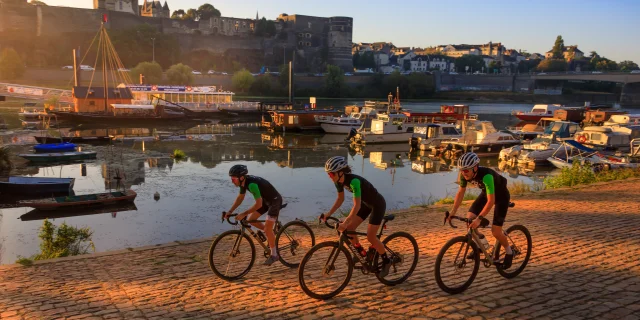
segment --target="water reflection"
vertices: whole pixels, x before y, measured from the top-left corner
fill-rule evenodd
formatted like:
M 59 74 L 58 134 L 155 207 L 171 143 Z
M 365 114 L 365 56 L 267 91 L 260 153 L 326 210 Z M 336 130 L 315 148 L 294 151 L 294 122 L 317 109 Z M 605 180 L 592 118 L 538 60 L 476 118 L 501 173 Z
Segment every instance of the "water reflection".
M 97 208 L 84 208 L 68 209 L 64 211 L 51 211 L 34 209 L 18 217 L 22 221 L 28 221 L 49 219 L 55 221 L 55 219 L 99 214 L 110 213 L 111 218 L 116 218 L 120 212 L 124 212 L 137 211 L 137 206 L 133 203 L 129 203 L 125 204 L 119 204 Z

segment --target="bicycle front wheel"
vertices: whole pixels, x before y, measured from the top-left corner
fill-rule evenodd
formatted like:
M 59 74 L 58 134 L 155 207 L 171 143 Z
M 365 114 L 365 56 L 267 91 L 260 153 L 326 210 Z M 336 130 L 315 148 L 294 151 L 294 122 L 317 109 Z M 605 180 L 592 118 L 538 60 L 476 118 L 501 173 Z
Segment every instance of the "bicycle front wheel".
M 526 266 L 530 258 L 532 247 L 532 238 L 527 228 L 521 225 L 513 225 L 506 230 L 507 238 L 512 249 L 513 255 L 513 259 L 511 267 L 505 270 L 499 265 L 496 266 L 499 273 L 504 277 L 508 279 L 514 278 L 522 272 Z M 499 259 L 504 257 L 505 252 L 499 244 L 496 255 Z
M 480 261 L 480 250 L 474 242 L 468 240 L 466 236 L 459 236 L 448 241 L 440 251 L 436 259 L 435 272 L 435 278 L 438 285 L 442 290 L 450 294 L 456 294 L 465 291 L 473 282 L 478 272 Z
M 255 246 L 252 240 L 246 235 L 237 230 L 230 230 L 219 235 L 212 244 L 209 251 L 209 265 L 212 271 L 219 277 L 225 280 L 230 281 L 241 278 L 249 272 L 255 260 Z
M 317 299 L 329 299 L 340 293 L 347 285 L 352 275 L 353 269 L 353 264 L 349 253 L 344 246 L 340 246 L 338 242 L 324 242 L 315 246 L 305 255 L 300 264 L 298 271 L 299 282 L 302 289 L 308 296 Z
M 300 262 L 304 256 L 315 244 L 315 240 L 314 233 L 307 224 L 301 221 L 292 221 L 283 226 L 279 231 L 276 237 L 276 246 L 281 263 L 286 266 L 291 268 L 295 268 L 299 266 Z
M 376 273 L 378 280 L 385 285 L 392 286 L 402 283 L 411 275 L 417 266 L 419 254 L 418 246 L 416 240 L 409 234 L 405 232 L 396 232 L 385 238 L 382 242 L 384 244 L 387 251 L 387 255 L 391 261 L 391 264 L 389 272 L 384 278 L 380 277 L 379 273 Z

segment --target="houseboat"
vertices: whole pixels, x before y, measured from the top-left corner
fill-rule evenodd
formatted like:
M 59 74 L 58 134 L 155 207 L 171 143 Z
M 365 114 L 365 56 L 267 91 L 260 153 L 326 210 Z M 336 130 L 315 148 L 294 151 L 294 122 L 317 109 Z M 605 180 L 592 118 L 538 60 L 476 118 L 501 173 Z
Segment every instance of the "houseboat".
M 469 105 L 441 105 L 440 112 L 415 112 L 407 110 L 401 112 L 408 117 L 408 122 L 413 123 L 454 123 L 464 120 L 476 120 L 478 115 L 473 115 L 469 113 Z
M 584 119 L 585 108 L 581 107 L 576 107 L 572 108 L 566 108 L 558 109 L 553 112 L 553 118 L 555 118 L 564 121 L 569 121 L 579 123 Z
M 392 113 L 390 114 L 379 114 L 377 119 L 372 120 L 371 128 L 370 131 L 361 130 L 357 131 L 351 139 L 352 143 L 361 144 L 390 143 L 396 143 L 401 142 L 406 143 L 412 137 L 415 124 L 406 122 L 408 118 L 405 114 Z
M 515 111 L 511 113 L 521 120 L 531 122 L 535 122 L 539 121 L 542 117 L 553 117 L 554 111 L 563 108 L 563 106 L 558 104 L 537 104 L 533 106 L 532 110 L 528 112 L 520 111 Z
M 635 139 L 640 138 L 640 125 L 623 127 L 617 126 L 593 126 L 585 127 L 582 131 L 577 133 L 574 137 L 576 141 L 584 145 L 602 150 L 622 151 L 626 152 L 630 151 L 631 142 Z
M 185 108 L 193 112 L 192 116 L 201 118 L 223 116 L 228 113 L 257 114 L 261 111 L 260 102 L 233 101 L 233 97 L 235 93 L 218 88 L 215 86 L 203 86 L 199 87 L 183 86 L 138 85 L 125 85 L 132 92 L 132 104 L 150 105 L 155 98 L 159 98 L 159 104 L 175 104 Z
M 261 124 L 262 127 L 270 131 L 274 131 L 278 132 L 283 131 L 296 131 L 317 130 L 321 130 L 321 126 L 316 120 L 316 116 L 331 116 L 338 117 L 342 112 L 332 109 L 311 109 L 309 110 L 276 110 L 267 112 L 270 119 L 265 119 L 268 117 L 263 117 Z

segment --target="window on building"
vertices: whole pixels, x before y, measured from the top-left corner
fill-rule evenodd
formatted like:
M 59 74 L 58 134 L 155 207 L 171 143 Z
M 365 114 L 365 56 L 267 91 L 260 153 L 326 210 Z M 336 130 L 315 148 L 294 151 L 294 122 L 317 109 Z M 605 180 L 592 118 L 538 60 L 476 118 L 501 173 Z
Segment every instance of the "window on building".
M 311 42 L 306 42 L 306 46 L 311 46 Z
M 299 37 L 301 38 L 305 36 L 304 35 L 303 33 L 299 33 L 298 36 Z
M 122 12 L 123 8 L 123 4 L 122 1 L 123 0 L 119 1 L 119 8 Z
M 311 34 L 310 33 L 306 33 L 306 38 L 311 38 Z
M 302 41 L 299 41 L 298 44 L 299 46 L 303 46 L 304 45 Z

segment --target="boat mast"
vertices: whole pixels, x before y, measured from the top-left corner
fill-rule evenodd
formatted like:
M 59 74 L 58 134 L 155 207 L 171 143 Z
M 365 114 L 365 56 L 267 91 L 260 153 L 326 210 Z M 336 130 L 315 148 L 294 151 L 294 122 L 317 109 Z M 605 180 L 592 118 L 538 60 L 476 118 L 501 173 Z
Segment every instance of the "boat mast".
M 103 47 L 100 48 L 102 52 L 103 66 L 104 98 L 104 112 L 107 113 L 108 111 L 108 81 L 107 76 L 106 55 L 105 57 L 106 51 L 106 41 L 107 37 L 106 30 L 104 24 L 107 18 L 104 14 L 103 20 L 101 24 L 101 35 Z

